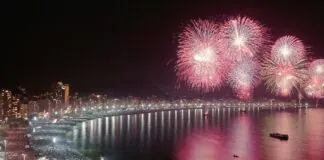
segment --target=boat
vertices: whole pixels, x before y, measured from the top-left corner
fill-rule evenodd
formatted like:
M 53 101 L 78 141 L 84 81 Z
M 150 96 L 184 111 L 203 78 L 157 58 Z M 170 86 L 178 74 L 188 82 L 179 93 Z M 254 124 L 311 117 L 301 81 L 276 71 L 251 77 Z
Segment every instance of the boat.
M 208 114 L 208 109 L 204 114 L 204 116 L 207 116 Z
M 273 133 L 270 133 L 270 137 L 275 138 L 282 140 L 288 140 L 289 138 L 288 134 Z
M 239 111 L 241 112 L 247 112 L 247 110 L 243 109 L 241 110 Z
M 209 111 L 207 107 L 205 105 L 203 106 L 202 107 L 204 112 L 204 116 L 207 116 Z

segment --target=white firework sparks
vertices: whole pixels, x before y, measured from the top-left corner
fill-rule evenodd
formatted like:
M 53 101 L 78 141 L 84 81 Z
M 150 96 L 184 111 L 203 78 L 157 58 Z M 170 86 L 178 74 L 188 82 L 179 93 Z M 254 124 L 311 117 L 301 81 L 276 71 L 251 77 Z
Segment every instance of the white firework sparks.
M 261 52 L 265 46 L 267 39 L 266 29 L 256 21 L 253 20 L 247 17 L 238 17 L 240 16 L 227 20 L 220 28 L 220 37 L 222 41 L 222 50 L 226 56 L 232 60 L 240 60 L 244 57 L 250 57 L 250 58 L 254 57 L 259 53 L 264 53 L 266 52 Z
M 299 90 L 299 86 L 304 84 L 308 76 L 307 65 L 307 60 L 303 59 L 297 62 L 287 62 L 276 60 L 267 59 L 263 65 L 263 77 L 265 81 L 265 84 L 269 90 L 273 93 L 283 96 L 287 96 L 291 95 L 294 88 L 298 90 Z
M 259 66 L 257 60 L 248 58 L 245 58 L 240 61 L 234 64 L 229 73 L 229 77 L 228 80 L 230 85 L 236 93 L 239 98 L 242 99 L 247 99 L 251 98 L 253 92 L 253 88 L 257 85 L 259 84 L 260 78 L 260 73 Z
M 272 48 L 271 53 L 272 59 L 278 61 L 286 61 L 286 62 L 290 61 L 294 62 L 298 61 L 302 59 L 306 56 L 306 51 L 302 41 L 297 38 L 293 36 L 283 36 L 276 41 Z

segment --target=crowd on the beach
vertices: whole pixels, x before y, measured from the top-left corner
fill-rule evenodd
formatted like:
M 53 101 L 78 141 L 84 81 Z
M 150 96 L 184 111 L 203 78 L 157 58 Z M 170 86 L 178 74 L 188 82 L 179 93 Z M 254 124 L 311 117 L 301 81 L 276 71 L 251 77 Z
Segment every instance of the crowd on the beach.
M 73 126 L 69 120 L 65 120 L 63 119 L 58 121 L 54 123 L 49 120 L 51 119 L 38 119 L 37 121 L 33 121 L 30 125 L 30 129 L 31 133 L 30 139 L 31 147 L 37 152 L 39 157 L 45 157 L 48 159 L 62 159 L 77 160 L 88 159 L 80 154 L 77 149 L 75 149 L 71 143 L 67 139 L 66 135 L 68 131 L 73 128 Z
M 30 145 L 28 137 L 28 133 L 26 129 L 27 128 L 15 128 L 13 129 L 7 129 L 5 132 L 4 145 L 5 159 L 8 160 L 33 160 L 36 158 L 36 154 L 30 147 Z

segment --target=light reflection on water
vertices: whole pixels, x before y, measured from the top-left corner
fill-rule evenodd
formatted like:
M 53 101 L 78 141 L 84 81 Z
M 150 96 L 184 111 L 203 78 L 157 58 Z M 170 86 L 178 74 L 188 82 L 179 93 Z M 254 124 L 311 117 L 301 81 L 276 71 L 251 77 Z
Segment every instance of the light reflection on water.
M 200 109 L 166 111 L 134 115 L 115 116 L 102 118 L 81 123 L 80 127 L 73 130 L 73 140 L 77 147 L 81 149 L 97 149 L 102 155 L 111 159 L 164 159 L 197 160 L 232 159 L 234 154 L 238 155 L 240 159 L 291 159 L 295 160 L 302 159 L 324 159 L 324 116 L 324 109 L 307 109 L 279 111 L 261 110 L 256 109 L 246 112 L 241 112 L 236 109 L 223 108 L 219 109 L 210 109 L 208 116 L 204 116 L 204 111 Z M 270 132 L 279 132 L 289 134 L 289 141 L 282 141 L 268 137 Z

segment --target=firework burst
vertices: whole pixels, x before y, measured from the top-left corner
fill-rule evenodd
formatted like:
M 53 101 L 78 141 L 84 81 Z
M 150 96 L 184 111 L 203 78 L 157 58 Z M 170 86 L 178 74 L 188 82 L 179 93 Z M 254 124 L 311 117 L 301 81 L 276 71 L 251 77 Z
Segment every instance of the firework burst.
M 230 85 L 236 93 L 239 98 L 242 99 L 250 99 L 252 96 L 253 90 L 255 86 L 259 84 L 260 78 L 260 69 L 259 64 L 256 59 L 244 58 L 240 61 L 239 61 L 233 65 L 229 74 L 228 80 Z
M 232 18 L 226 21 L 220 28 L 220 35 L 222 42 L 222 50 L 226 56 L 232 60 L 239 60 L 243 57 L 249 57 L 251 58 L 256 56 L 256 54 L 260 52 L 264 46 L 267 38 L 266 29 L 261 25 L 257 22 L 247 17 L 243 17 L 237 16 L 239 17 Z
M 307 95 L 308 96 L 314 98 L 319 99 L 323 98 L 324 94 L 324 59 L 319 59 L 312 62 L 309 67 L 309 77 L 310 77 L 305 86 L 305 91 Z
M 320 59 L 313 61 L 310 65 L 309 70 L 310 74 L 312 77 L 316 77 L 318 79 L 324 80 L 324 59 Z
M 309 97 L 317 99 L 320 99 L 324 97 L 324 81 L 316 78 L 317 77 L 313 77 L 309 80 L 308 80 L 305 86 L 305 92 L 307 95 Z
M 191 24 L 187 25 L 184 30 L 179 37 L 179 44 L 178 49 L 176 69 L 177 75 L 179 81 L 185 81 L 188 86 L 193 89 L 207 92 L 219 87 L 222 83 L 224 76 L 224 72 L 226 67 L 224 67 L 223 59 L 219 51 L 219 46 L 218 48 L 219 40 L 218 33 L 216 24 L 210 21 L 200 20 L 192 21 Z
M 298 90 L 300 85 L 303 85 L 308 76 L 307 65 L 307 61 L 306 59 L 302 59 L 298 61 L 294 62 L 289 62 L 281 61 L 277 60 L 267 59 L 263 65 L 263 78 L 265 79 L 265 83 L 268 89 L 272 91 L 272 93 L 283 96 L 287 96 L 291 95 L 294 88 Z
M 276 41 L 271 50 L 271 53 L 272 59 L 279 61 L 291 61 L 295 62 L 300 60 L 301 59 L 306 56 L 306 51 L 302 41 L 297 38 L 293 36 L 283 36 Z

